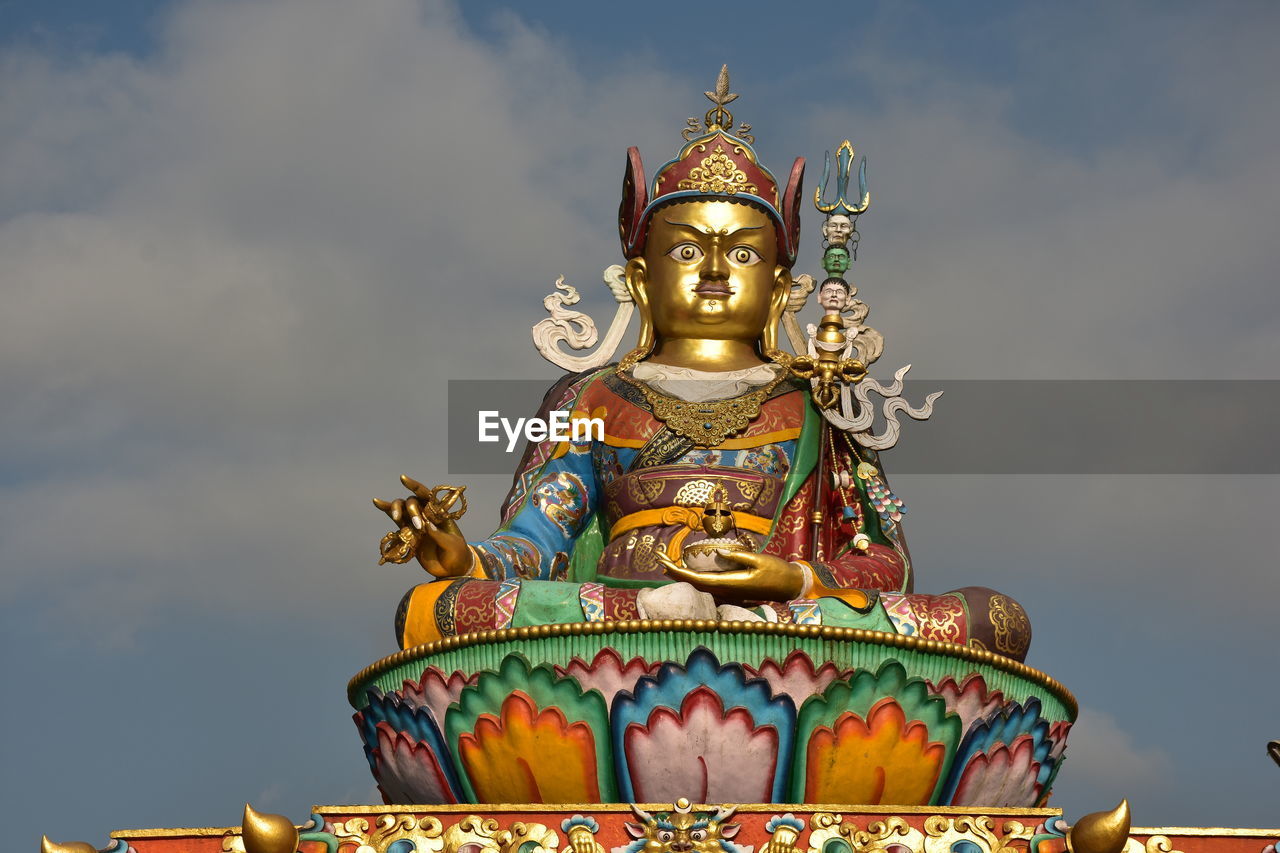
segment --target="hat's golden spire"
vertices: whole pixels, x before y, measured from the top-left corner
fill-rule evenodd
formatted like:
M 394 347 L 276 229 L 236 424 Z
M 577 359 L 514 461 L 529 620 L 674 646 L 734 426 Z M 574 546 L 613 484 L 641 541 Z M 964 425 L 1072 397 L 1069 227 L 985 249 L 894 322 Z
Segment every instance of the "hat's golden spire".
M 729 91 L 730 87 L 729 75 L 726 63 L 720 70 L 714 91 L 708 91 L 703 94 L 714 104 L 713 108 L 706 113 L 704 120 L 708 131 L 716 129 L 731 128 L 733 123 L 733 116 L 725 107 L 730 103 L 738 98 L 738 95 Z

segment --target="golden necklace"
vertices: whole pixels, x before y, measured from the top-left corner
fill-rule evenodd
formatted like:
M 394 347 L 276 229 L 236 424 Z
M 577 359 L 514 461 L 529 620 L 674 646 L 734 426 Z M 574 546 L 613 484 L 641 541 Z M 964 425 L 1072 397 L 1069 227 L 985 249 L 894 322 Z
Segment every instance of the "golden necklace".
M 770 383 L 738 397 L 695 402 L 683 400 L 663 394 L 630 375 L 630 370 L 639 359 L 627 357 L 618 364 L 617 375 L 640 391 L 649 405 L 653 416 L 674 433 L 692 442 L 696 447 L 709 448 L 716 447 L 730 436 L 742 431 L 760 414 L 761 407 L 776 387 L 789 377 L 789 372 L 782 368 Z

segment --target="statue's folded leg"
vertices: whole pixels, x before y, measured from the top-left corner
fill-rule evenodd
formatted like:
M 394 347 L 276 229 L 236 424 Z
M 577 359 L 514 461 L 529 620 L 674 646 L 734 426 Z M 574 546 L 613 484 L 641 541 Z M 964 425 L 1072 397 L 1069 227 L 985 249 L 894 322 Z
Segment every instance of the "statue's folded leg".
M 1023 608 L 1012 598 L 985 587 L 967 587 L 938 595 L 879 593 L 879 606 L 891 622 L 896 633 L 967 645 L 988 650 L 1021 661 L 1025 658 L 1031 639 L 1031 624 Z
M 403 649 L 448 637 L 477 631 L 562 623 L 630 620 L 642 618 L 636 602 L 640 589 L 620 589 L 593 582 L 579 584 L 553 581 L 496 581 L 467 578 L 422 583 L 409 591 L 402 600 L 396 614 L 396 635 Z
M 404 597 L 396 614 L 396 635 L 403 649 L 448 637 L 478 631 L 549 624 L 663 618 L 681 614 L 646 612 L 643 589 L 610 587 L 598 582 L 502 581 L 463 578 L 419 584 Z M 878 593 L 874 591 L 841 590 L 810 599 L 761 605 L 753 610 L 766 621 L 861 628 L 974 646 L 1023 661 L 1030 643 L 1031 627 L 1025 612 L 1015 600 L 987 588 L 971 587 L 939 595 Z M 661 590 L 672 591 L 686 584 L 670 584 Z M 659 603 L 650 592 L 649 610 Z M 713 610 L 703 618 L 716 618 Z
M 1030 622 L 1021 606 L 1015 600 L 987 588 L 969 587 L 938 595 L 886 593 L 888 592 L 825 589 L 812 598 L 768 605 L 779 617 L 777 622 L 857 628 L 949 642 L 989 650 L 1020 661 L 1025 658 L 1031 636 Z

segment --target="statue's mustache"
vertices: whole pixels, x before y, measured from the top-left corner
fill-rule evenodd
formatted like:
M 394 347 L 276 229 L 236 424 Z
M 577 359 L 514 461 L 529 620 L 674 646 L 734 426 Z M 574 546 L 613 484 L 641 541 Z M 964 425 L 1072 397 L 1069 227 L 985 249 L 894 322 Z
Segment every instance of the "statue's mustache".
M 733 295 L 733 290 L 726 283 L 717 281 L 701 281 L 694 289 L 695 293 L 701 295 Z

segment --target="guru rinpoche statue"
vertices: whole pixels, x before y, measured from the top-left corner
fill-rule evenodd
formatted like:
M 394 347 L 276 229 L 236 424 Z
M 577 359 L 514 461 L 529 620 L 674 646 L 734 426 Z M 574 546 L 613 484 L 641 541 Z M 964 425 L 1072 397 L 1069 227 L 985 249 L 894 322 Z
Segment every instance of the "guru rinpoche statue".
M 861 324 L 867 309 L 845 279 L 853 224 L 868 205 L 864 171 L 859 171 L 859 198 L 846 200 L 854 150 L 846 141 L 837 152 L 837 201 L 823 204 L 827 278 L 819 291 L 825 314 L 805 338 L 793 316 L 814 286 L 810 277 L 792 278 L 799 237 L 804 160 L 796 159 L 784 185 L 759 162 L 746 128 L 733 130 L 727 75 L 723 72 L 703 124 L 690 120 L 685 146 L 646 183 L 638 150 L 629 149 L 619 223 L 625 270 L 611 268 L 619 302 L 640 314 L 639 341 L 618 363 L 605 364 L 621 332 L 616 321 L 597 360 L 550 355 L 558 363 L 579 368 L 549 389 L 539 416 L 560 410 L 604 420 L 604 439 L 529 445 L 502 510 L 502 525 L 488 538 L 467 542 L 457 524 L 463 506 L 458 490 L 431 490 L 406 477 L 410 497 L 374 503 L 399 526 L 384 541 L 384 558 L 402 562 L 415 558 L 433 579 L 412 589 L 399 606 L 395 629 L 403 649 L 465 633 L 524 626 L 644 619 L 762 621 L 852 627 L 970 645 L 1022 661 L 1030 641 L 1030 624 L 1018 603 L 986 588 L 971 587 L 935 596 L 913 593 L 913 569 L 899 522 L 905 507 L 889 489 L 875 452 L 897 439 L 894 411 L 925 417 L 895 396 L 884 405 L 892 428 L 882 436 L 872 435 L 868 389 L 893 397 L 902 386 L 880 387 L 864 375 L 883 347 L 879 334 Z M 779 349 L 780 327 L 787 331 L 795 356 Z

